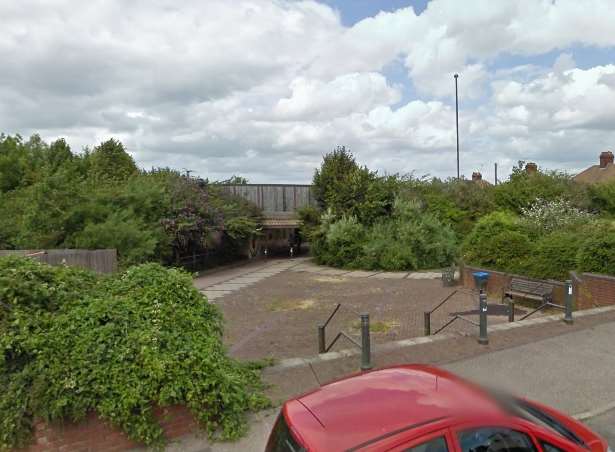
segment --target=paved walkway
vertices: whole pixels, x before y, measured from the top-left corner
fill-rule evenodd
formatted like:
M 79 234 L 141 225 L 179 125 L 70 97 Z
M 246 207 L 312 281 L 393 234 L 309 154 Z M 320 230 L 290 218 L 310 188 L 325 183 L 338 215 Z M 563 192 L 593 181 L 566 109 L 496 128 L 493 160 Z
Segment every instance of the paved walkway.
M 219 272 L 214 272 L 195 278 L 194 285 L 212 301 L 259 282 L 287 270 L 298 272 L 306 272 L 329 276 L 340 276 L 352 278 L 399 279 L 441 279 L 441 272 L 436 271 L 406 272 L 394 272 L 347 270 L 328 267 L 315 264 L 307 257 L 299 257 L 291 259 L 271 259 L 254 261 L 241 266 L 223 270 Z
M 210 301 L 223 297 L 233 292 L 261 281 L 303 263 L 309 258 L 298 258 L 294 259 L 282 259 L 260 260 L 238 267 L 214 273 L 208 274 L 195 278 L 194 284 L 201 292 L 207 296 Z

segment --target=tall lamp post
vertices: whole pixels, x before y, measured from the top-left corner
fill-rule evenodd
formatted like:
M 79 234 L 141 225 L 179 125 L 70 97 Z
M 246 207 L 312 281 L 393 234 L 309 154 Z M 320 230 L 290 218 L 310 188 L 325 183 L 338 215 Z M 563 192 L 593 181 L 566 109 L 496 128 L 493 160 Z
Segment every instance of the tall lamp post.
M 456 112 L 456 141 L 457 163 L 457 179 L 460 180 L 460 167 L 459 144 L 459 126 L 458 117 L 459 119 L 458 110 L 458 76 L 460 76 L 456 73 L 454 74 L 455 84 L 455 90 Z

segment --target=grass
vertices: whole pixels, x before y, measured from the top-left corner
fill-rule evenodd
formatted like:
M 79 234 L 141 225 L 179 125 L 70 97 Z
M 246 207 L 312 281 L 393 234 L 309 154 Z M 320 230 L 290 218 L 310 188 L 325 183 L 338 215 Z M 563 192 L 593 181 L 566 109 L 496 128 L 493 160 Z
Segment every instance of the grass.
M 311 308 L 315 303 L 315 301 L 311 299 L 298 300 L 294 299 L 276 299 L 267 304 L 267 309 L 273 312 L 280 312 L 296 310 L 306 310 Z
M 399 322 L 395 321 L 377 321 L 373 322 L 370 322 L 370 333 L 386 333 L 400 326 Z M 361 321 L 354 321 L 351 326 L 352 329 L 357 331 L 361 329 Z

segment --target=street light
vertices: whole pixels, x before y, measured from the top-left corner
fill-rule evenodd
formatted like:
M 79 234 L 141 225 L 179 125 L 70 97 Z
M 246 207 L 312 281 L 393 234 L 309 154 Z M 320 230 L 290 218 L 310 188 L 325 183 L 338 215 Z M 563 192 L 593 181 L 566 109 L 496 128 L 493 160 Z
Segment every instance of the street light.
M 456 73 L 454 74 L 455 84 L 455 90 L 456 112 L 456 141 L 457 163 L 457 179 L 460 180 L 460 168 L 459 145 L 459 133 L 458 110 L 458 76 L 460 76 Z

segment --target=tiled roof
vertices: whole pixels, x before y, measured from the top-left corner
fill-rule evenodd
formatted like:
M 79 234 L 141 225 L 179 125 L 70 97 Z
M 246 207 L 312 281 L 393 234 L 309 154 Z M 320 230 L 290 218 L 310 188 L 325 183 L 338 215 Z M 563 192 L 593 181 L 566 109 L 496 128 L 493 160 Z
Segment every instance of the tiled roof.
M 591 184 L 604 182 L 611 181 L 615 180 L 615 164 L 609 164 L 602 168 L 598 165 L 594 165 L 588 168 L 575 176 L 574 180 L 578 182 Z

